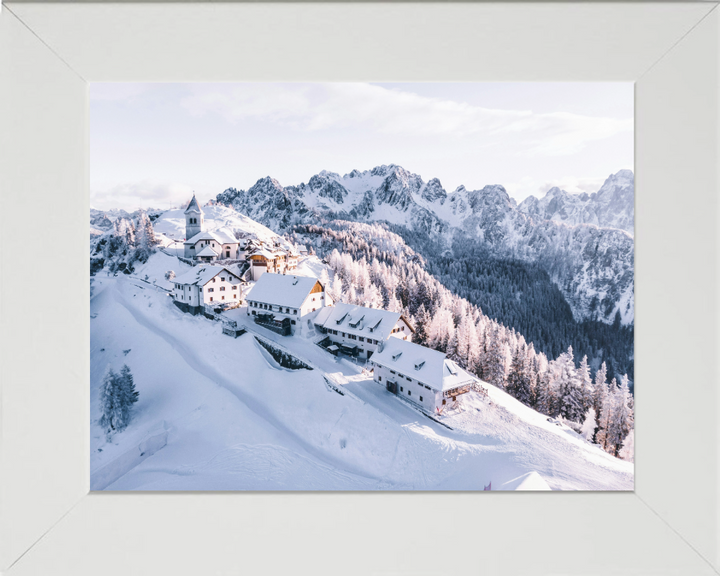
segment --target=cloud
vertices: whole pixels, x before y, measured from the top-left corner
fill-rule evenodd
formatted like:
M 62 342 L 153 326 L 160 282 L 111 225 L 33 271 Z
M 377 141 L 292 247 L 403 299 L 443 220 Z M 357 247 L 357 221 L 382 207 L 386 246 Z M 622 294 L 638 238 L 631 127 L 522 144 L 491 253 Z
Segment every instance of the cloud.
M 532 195 L 541 198 L 553 187 L 557 187 L 572 194 L 587 193 L 592 193 L 598 191 L 607 177 L 586 177 L 566 176 L 561 178 L 552 180 L 537 180 L 530 177 L 525 177 L 516 182 L 506 184 L 505 187 L 509 194 L 519 202 Z
M 104 210 L 121 207 L 127 210 L 132 211 L 138 208 L 154 208 L 165 209 L 180 205 L 191 197 L 193 190 L 191 186 L 178 183 L 167 183 L 147 180 L 140 182 L 120 184 L 103 190 L 92 190 L 90 197 L 90 203 L 93 208 Z
M 193 115 L 219 114 L 231 122 L 258 120 L 306 131 L 338 130 L 360 128 L 373 131 L 377 134 L 461 138 L 477 149 L 491 146 L 504 148 L 516 155 L 539 156 L 569 155 L 580 151 L 591 142 L 608 138 L 620 133 L 633 132 L 632 118 L 602 118 L 561 112 L 535 113 L 529 110 L 513 110 L 484 108 L 459 101 L 422 96 L 411 92 L 368 84 L 353 83 L 303 84 L 264 84 L 192 85 L 189 94 L 180 104 Z

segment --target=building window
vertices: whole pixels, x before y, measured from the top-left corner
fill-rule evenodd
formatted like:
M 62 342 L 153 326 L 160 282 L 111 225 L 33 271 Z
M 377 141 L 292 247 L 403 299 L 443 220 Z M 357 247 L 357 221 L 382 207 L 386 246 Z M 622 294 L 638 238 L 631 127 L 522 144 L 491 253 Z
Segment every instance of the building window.
M 392 370 L 389 372 L 392 374 L 396 374 L 396 372 Z
M 233 294 L 233 298 L 237 298 L 237 294 Z
M 224 294 L 221 298 L 223 301 L 225 298 Z
M 230 258 L 230 251 L 227 251 L 226 254 L 226 258 Z
M 256 311 L 253 310 L 252 313 L 252 315 L 256 315 Z
M 364 337 L 360 336 L 362 337 L 359 337 L 359 341 L 362 342 L 366 341 L 365 340 Z
M 232 288 L 232 290 L 237 290 L 237 285 L 233 285 Z
M 423 402 L 423 398 L 421 395 L 419 398 L 420 402 Z
M 210 297 L 210 301 L 213 301 L 213 297 Z
M 214 278 L 213 277 L 212 282 L 215 282 L 217 280 Z
M 444 398 L 442 401 L 442 405 L 445 405 L 446 404 L 446 400 Z
M 291 320 L 291 324 L 295 325 L 296 323 L 296 321 L 295 320 Z
M 226 287 L 225 289 L 225 286 L 221 286 L 223 287 L 220 287 L 220 291 L 225 291 Z
M 225 281 L 225 278 L 223 277 L 220 278 L 221 281 Z
M 400 391 L 403 392 L 404 391 L 402 386 L 401 388 L 400 386 Z
M 214 290 L 214 288 L 210 287 L 209 289 L 208 287 L 208 292 L 213 292 Z
M 382 382 L 382 376 L 379 376 L 378 379 L 379 382 Z
M 428 390 L 432 389 L 429 387 L 430 386 L 425 385 L 424 387 Z
M 408 396 L 411 396 L 411 392 L 409 389 L 408 394 Z

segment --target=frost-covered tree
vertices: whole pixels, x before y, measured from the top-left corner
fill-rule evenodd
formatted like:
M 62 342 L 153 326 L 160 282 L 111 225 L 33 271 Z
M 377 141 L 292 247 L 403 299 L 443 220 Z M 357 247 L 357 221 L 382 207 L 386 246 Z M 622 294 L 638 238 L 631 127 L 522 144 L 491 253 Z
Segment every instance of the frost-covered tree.
M 604 361 L 596 372 L 594 388 L 593 405 L 598 416 L 600 415 L 608 392 L 607 381 L 607 367 Z
M 519 345 L 513 357 L 512 363 L 507 381 L 507 392 L 526 405 L 531 405 L 531 389 L 530 374 L 528 374 L 527 350 L 524 344 Z
M 573 360 L 573 356 L 572 347 L 569 347 L 566 353 L 561 354 L 556 361 L 556 365 L 558 369 L 557 376 L 557 386 L 559 398 L 559 406 L 561 417 L 574 422 L 579 422 L 583 414 L 583 391 L 580 384 Z
M 505 345 L 501 340 L 499 326 L 492 333 L 488 335 L 488 347 L 483 359 L 483 370 L 484 378 L 490 383 L 500 388 L 504 388 L 505 382 Z
M 172 270 L 170 270 L 166 272 L 165 277 L 166 280 L 173 280 L 176 276 L 175 272 Z
M 329 292 L 331 288 L 329 276 L 328 272 L 326 268 L 323 268 L 320 275 L 319 280 L 321 284 L 325 289 L 325 290 Z
M 594 407 L 594 389 L 590 374 L 590 369 L 588 363 L 587 354 L 582 359 L 579 367 L 577 371 L 578 382 L 582 395 L 582 405 L 583 413 L 587 412 L 588 408 Z
M 101 388 L 100 399 L 101 416 L 99 422 L 109 440 L 113 433 L 123 431 L 130 421 L 132 405 L 138 400 L 139 395 L 135 388 L 133 376 L 128 366 L 124 365 L 118 375 L 109 366 L 104 376 Z
M 581 429 L 581 436 L 587 440 L 588 442 L 592 442 L 594 437 L 597 426 L 597 420 L 595 411 L 593 407 L 590 407 L 587 411 Z
M 623 442 L 622 446 L 619 452 L 619 457 L 630 462 L 634 462 L 634 429 L 631 429 L 628 434 L 625 438 Z
M 633 428 L 634 424 L 634 416 L 633 411 L 630 405 L 631 397 L 629 390 L 629 380 L 626 374 L 621 379 L 621 384 L 619 389 L 615 394 L 615 401 L 613 404 L 612 418 L 607 430 L 606 441 L 606 450 L 613 455 L 618 456 L 624 440 Z
M 617 384 L 614 378 L 608 388 L 603 403 L 598 422 L 598 429 L 596 435 L 596 442 L 606 451 L 610 452 L 609 447 L 611 444 L 610 438 L 611 434 L 611 429 L 613 425 L 613 419 L 615 415 L 615 406 L 618 393 Z

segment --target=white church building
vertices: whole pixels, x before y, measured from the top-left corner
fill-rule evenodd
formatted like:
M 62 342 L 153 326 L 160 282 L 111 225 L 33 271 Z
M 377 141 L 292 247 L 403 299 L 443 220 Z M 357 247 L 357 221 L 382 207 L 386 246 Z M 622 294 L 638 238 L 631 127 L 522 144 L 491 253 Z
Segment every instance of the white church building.
M 229 230 L 221 228 L 210 231 L 205 231 L 204 220 L 204 214 L 194 195 L 185 212 L 186 226 L 186 239 L 184 243 L 184 257 L 202 262 L 211 262 L 219 260 L 240 258 L 239 242 Z

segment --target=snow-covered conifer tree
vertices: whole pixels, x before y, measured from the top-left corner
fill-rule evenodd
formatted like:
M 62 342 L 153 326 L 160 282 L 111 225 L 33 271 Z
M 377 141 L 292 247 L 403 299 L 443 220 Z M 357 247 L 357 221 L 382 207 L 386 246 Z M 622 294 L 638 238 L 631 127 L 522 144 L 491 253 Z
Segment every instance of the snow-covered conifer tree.
M 625 438 L 623 442 L 622 446 L 619 452 L 619 457 L 630 462 L 634 462 L 634 429 L 631 429 L 628 434 Z
M 109 440 L 113 433 L 122 431 L 126 428 L 130 420 L 132 406 L 138 399 L 138 393 L 135 389 L 134 380 L 128 365 L 124 365 L 119 374 L 115 373 L 109 366 L 104 376 L 100 394 L 101 417 L 99 421 L 100 426 L 104 429 Z
M 588 409 L 585 415 L 581 430 L 581 434 L 588 442 L 592 442 L 594 437 L 597 426 L 597 420 L 595 410 L 591 405 Z
M 583 413 L 587 412 L 588 408 L 594 407 L 594 389 L 590 374 L 590 369 L 588 363 L 587 354 L 582 359 L 579 367 L 577 371 L 577 375 L 582 395 L 582 403 Z
M 605 395 L 598 423 L 598 429 L 596 433 L 596 441 L 605 451 L 609 451 L 610 432 L 613 425 L 613 420 L 615 413 L 616 398 L 618 394 L 617 384 L 614 378 L 609 386 Z
M 569 347 L 567 352 L 560 355 L 557 360 L 558 373 L 557 384 L 560 405 L 559 405 L 561 417 L 574 422 L 579 422 L 583 414 L 583 391 L 581 387 L 575 367 L 573 359 L 572 347 Z

